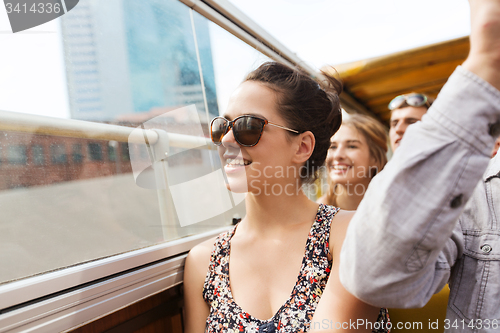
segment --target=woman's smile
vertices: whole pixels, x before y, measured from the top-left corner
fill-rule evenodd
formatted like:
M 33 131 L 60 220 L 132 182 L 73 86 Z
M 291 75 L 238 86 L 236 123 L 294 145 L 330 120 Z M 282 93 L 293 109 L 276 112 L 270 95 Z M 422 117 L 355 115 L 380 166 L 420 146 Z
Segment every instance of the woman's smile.
M 239 155 L 237 156 L 224 156 L 225 158 L 225 164 L 224 169 L 226 173 L 225 174 L 238 172 L 243 170 L 251 164 L 252 162 L 247 159 L 243 158 Z
M 352 167 L 352 165 L 341 163 L 336 163 L 331 166 L 330 167 L 333 173 L 341 175 L 347 173 Z

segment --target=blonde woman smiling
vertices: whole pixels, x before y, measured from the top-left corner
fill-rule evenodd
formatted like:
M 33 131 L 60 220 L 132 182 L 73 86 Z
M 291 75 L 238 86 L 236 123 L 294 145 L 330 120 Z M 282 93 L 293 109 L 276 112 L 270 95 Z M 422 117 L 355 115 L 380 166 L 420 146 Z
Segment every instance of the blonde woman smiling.
M 364 115 L 355 114 L 343 119 L 341 128 L 331 137 L 331 143 L 326 160 L 328 187 L 327 193 L 317 201 L 321 203 L 335 206 L 347 210 L 356 210 L 364 195 L 371 180 L 387 164 L 387 134 L 382 125 L 374 119 Z

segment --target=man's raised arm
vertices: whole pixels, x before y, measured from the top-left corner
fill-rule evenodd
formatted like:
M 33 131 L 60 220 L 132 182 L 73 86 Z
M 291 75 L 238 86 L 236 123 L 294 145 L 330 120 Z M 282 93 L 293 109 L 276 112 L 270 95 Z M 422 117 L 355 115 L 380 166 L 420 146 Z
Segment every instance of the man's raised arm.
M 439 291 L 448 280 L 451 268 L 461 253 L 463 239 L 460 228 L 456 222 L 486 168 L 493 144 L 500 131 L 500 0 L 470 0 L 471 10 L 471 49 L 467 60 L 452 75 L 438 97 L 421 122 L 408 129 L 396 153 L 382 172 L 373 179 L 364 198 L 350 224 L 342 250 L 340 264 L 340 276 L 342 284 L 355 296 L 371 304 L 388 307 L 414 307 L 423 306 L 435 292 Z

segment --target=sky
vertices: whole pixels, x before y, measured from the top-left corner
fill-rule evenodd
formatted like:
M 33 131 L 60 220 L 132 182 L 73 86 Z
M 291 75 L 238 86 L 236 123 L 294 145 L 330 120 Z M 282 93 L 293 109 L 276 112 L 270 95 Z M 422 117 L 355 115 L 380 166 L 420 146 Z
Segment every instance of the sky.
M 382 55 L 468 35 L 470 31 L 469 6 L 467 0 L 274 0 L 229 0 L 238 8 L 273 35 L 277 39 L 314 68 L 319 68 L 328 64 L 339 64 Z
M 60 65 L 64 63 L 63 57 L 62 42 L 60 36 L 60 28 L 59 19 L 55 20 L 13 35 L 4 6 L 0 3 L 0 110 L 52 116 L 52 117 L 69 118 L 69 109 L 64 68 Z
M 469 9 L 467 0 L 261 0 L 229 0 L 237 7 L 313 68 L 318 69 L 325 65 L 334 65 L 391 53 L 463 36 L 469 34 Z M 20 112 L 65 118 L 69 118 L 69 109 L 63 58 L 59 19 L 47 23 L 20 33 L 12 34 L 4 6 L 0 6 L 0 110 Z M 226 80 L 240 80 L 244 75 L 233 75 Z M 212 52 L 227 53 L 225 49 Z M 221 81 L 226 81 L 225 77 L 217 79 Z M 228 95 L 229 91 L 220 94 Z

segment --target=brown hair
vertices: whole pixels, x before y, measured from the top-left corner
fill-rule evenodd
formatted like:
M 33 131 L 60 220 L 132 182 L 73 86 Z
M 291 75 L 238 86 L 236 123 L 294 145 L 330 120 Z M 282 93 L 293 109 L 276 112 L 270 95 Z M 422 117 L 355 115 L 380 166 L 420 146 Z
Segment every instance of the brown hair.
M 303 183 L 313 182 L 317 177 L 319 168 L 324 164 L 330 143 L 330 138 L 339 128 L 342 122 L 339 94 L 342 90 L 342 83 L 336 79 L 323 73 L 326 79 L 322 82 L 318 82 L 305 72 L 297 68 L 292 68 L 278 62 L 266 62 L 250 73 L 244 81 L 254 81 L 262 84 L 276 93 L 277 107 L 287 126 L 300 132 L 311 131 L 315 138 L 315 146 L 312 154 L 300 171 L 300 176 Z
M 377 173 L 383 169 L 387 162 L 388 138 L 387 132 L 381 123 L 374 119 L 368 116 L 360 114 L 352 114 L 343 119 L 342 126 L 348 126 L 353 128 L 365 138 L 369 149 L 370 156 L 375 160 L 376 164 L 375 170 L 370 170 L 370 177 L 373 178 Z M 335 205 L 335 184 L 332 183 L 328 174 L 328 180 L 329 188 L 326 197 L 327 204 Z

